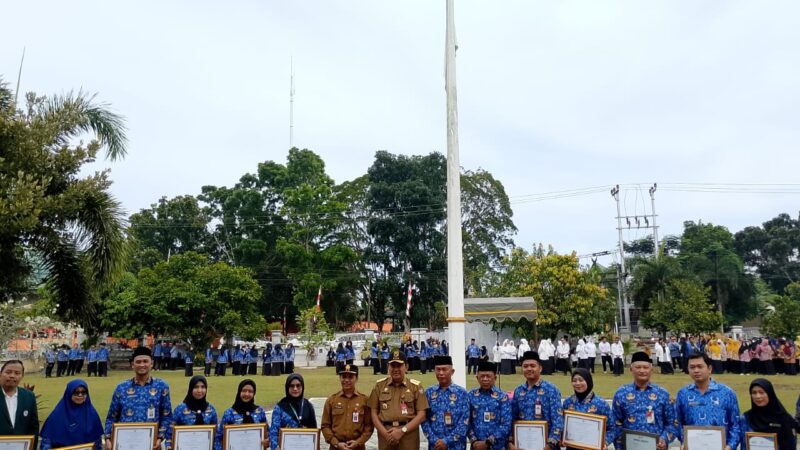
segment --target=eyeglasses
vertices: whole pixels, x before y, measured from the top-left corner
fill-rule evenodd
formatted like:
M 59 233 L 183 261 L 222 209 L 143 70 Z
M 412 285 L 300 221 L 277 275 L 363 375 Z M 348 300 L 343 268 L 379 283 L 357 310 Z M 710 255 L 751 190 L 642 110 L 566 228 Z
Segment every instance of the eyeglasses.
M 83 397 L 87 396 L 89 392 L 85 391 L 76 391 L 72 393 L 72 396 Z

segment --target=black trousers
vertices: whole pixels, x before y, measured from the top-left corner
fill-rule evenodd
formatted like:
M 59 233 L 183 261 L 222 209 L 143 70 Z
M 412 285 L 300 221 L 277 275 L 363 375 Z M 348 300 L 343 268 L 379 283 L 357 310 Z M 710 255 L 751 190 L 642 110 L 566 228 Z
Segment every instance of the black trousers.
M 78 360 L 69 360 L 68 364 L 67 375 L 71 376 L 75 374 L 78 366 Z
M 212 362 L 206 362 L 205 365 L 204 370 L 204 374 L 206 377 L 211 375 Z
M 613 370 L 613 363 L 610 355 L 601 355 L 602 364 L 604 373 L 608 370 Z M 607 368 L 608 365 L 608 369 Z
M 91 376 L 94 374 L 96 377 L 98 373 L 97 371 L 98 363 L 95 361 L 93 361 L 88 363 L 87 368 L 87 376 Z
M 673 368 L 678 370 L 682 370 L 681 362 L 681 358 L 679 357 L 672 357 L 672 362 Z
M 185 366 L 184 370 L 184 374 L 186 377 L 190 377 L 193 376 L 193 363 L 186 363 Z
M 55 365 L 55 363 L 47 363 L 45 370 L 45 376 L 47 377 L 51 377 L 52 375 L 53 368 Z
M 160 370 L 162 366 L 162 356 L 154 356 L 154 365 L 153 363 L 154 370 Z
M 471 357 L 468 359 L 467 374 L 473 373 L 477 374 L 477 370 L 479 362 L 479 358 L 475 357 Z
M 269 376 L 271 373 L 271 363 L 269 362 L 264 361 L 263 363 L 262 361 L 262 375 L 265 376 Z
M 595 372 L 595 361 L 596 357 L 589 357 L 588 360 L 589 368 L 592 374 L 593 373 Z
M 98 361 L 98 376 L 105 377 L 107 377 L 108 373 L 108 361 Z
M 66 361 L 58 361 L 57 364 L 57 377 L 60 377 L 66 373 L 68 366 L 68 362 Z
M 81 360 L 77 360 L 76 369 L 76 373 L 79 374 L 80 374 L 84 363 L 84 360 L 80 359 Z
M 570 371 L 570 366 L 569 359 L 567 358 L 558 358 L 556 361 L 556 371 L 562 372 L 565 374 Z
M 613 359 L 614 367 L 614 375 L 617 376 L 622 375 L 624 370 L 623 367 L 623 358 L 615 358 Z
M 232 365 L 232 374 L 235 375 L 239 375 L 240 373 L 241 362 L 237 361 L 234 361 Z

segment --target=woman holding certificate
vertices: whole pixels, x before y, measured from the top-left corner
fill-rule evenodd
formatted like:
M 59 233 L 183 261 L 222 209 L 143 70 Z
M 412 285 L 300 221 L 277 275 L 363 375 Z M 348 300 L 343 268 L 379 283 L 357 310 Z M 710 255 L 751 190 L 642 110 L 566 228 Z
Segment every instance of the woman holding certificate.
M 236 425 L 260 423 L 268 423 L 265 409 L 260 406 L 256 405 L 254 400 L 256 391 L 256 383 L 250 379 L 245 379 L 239 384 L 235 401 L 232 407 L 225 410 L 217 428 L 216 446 L 217 450 L 222 449 L 222 442 L 225 431 L 225 425 Z M 267 436 L 262 442 L 262 447 L 267 448 L 270 443 Z
M 795 432 L 798 428 L 798 423 L 785 409 L 777 397 L 770 381 L 762 378 L 752 380 L 749 391 L 751 398 L 751 409 L 743 414 L 741 422 L 742 441 L 746 450 L 747 446 L 746 434 L 749 432 L 777 434 L 778 450 L 796 450 L 796 439 Z
M 317 423 L 314 409 L 312 404 L 308 400 L 304 399 L 304 378 L 299 374 L 292 374 L 287 377 L 285 385 L 285 392 L 286 396 L 275 406 L 272 416 L 272 422 L 269 429 L 269 434 L 272 450 L 276 450 L 279 446 L 280 432 L 281 428 L 304 428 L 317 429 Z
M 216 409 L 206 400 L 207 390 L 207 381 L 205 377 L 199 375 L 191 378 L 189 385 L 187 394 L 182 403 L 177 406 L 173 413 L 173 417 L 175 425 L 204 425 L 217 424 L 218 419 Z
M 40 433 L 42 450 L 83 444 L 94 443 L 94 448 L 98 450 L 102 448 L 100 439 L 103 434 L 103 427 L 98 414 L 92 404 L 89 396 L 87 383 L 79 378 L 68 383 L 62 398 L 48 417 L 44 424 Z
M 593 379 L 590 371 L 584 368 L 576 368 L 572 374 L 571 383 L 575 393 L 563 401 L 563 411 L 574 411 L 602 416 L 606 417 L 605 426 L 605 442 L 606 446 L 612 443 L 614 438 L 613 426 L 614 422 L 611 418 L 611 408 L 605 400 L 593 392 Z M 568 438 L 573 430 L 564 429 L 564 439 Z M 568 445 L 566 449 L 572 449 Z

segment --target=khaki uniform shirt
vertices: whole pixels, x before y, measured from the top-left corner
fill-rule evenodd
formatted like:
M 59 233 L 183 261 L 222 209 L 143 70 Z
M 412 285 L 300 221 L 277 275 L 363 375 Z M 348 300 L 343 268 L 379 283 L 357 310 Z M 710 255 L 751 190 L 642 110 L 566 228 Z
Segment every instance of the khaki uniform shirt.
M 418 411 L 428 409 L 429 405 L 422 386 L 418 381 L 406 378 L 398 385 L 392 385 L 391 376 L 378 380 L 368 400 L 368 406 L 377 412 L 380 419 L 386 427 L 401 427 L 415 417 Z M 403 425 L 393 425 L 394 421 Z
M 350 397 L 345 396 L 342 390 L 328 397 L 325 403 L 321 423 L 321 430 L 326 442 L 330 444 L 333 450 L 340 442 L 357 441 L 357 449 L 364 449 L 366 443 L 372 435 L 374 429 L 371 418 L 371 413 L 367 403 L 368 399 L 365 395 L 357 391 Z

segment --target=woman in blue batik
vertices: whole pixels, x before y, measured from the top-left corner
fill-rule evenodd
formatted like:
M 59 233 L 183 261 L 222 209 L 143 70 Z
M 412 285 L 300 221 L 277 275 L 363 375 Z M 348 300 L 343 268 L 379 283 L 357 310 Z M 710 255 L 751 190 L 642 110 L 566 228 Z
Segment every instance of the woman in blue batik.
M 800 428 L 800 424 L 788 413 L 776 395 L 772 382 L 763 378 L 757 378 L 751 382 L 749 391 L 751 399 L 751 409 L 744 413 L 741 418 L 742 447 L 746 447 L 746 432 L 773 433 L 777 435 L 777 450 L 794 450 L 796 446 L 796 439 L 795 432 Z
M 314 409 L 312 404 L 308 400 L 304 399 L 304 382 L 303 377 L 299 374 L 291 374 L 286 378 L 285 391 L 286 396 L 275 406 L 272 416 L 272 422 L 269 430 L 269 434 L 271 445 L 271 449 L 274 450 L 279 447 L 279 436 L 281 428 L 317 428 L 317 423 Z
M 215 445 L 215 450 L 221 450 L 222 446 L 222 440 L 225 425 L 261 423 L 269 424 L 266 415 L 266 410 L 260 406 L 256 405 L 254 400 L 256 391 L 256 385 L 254 381 L 250 379 L 245 379 L 239 384 L 235 401 L 232 407 L 225 410 L 217 428 L 217 441 Z M 265 436 L 265 438 L 262 442 L 262 447 L 267 448 L 270 444 L 269 436 Z
M 92 404 L 89 396 L 87 383 L 79 378 L 68 382 L 62 398 L 48 417 L 43 426 L 40 433 L 42 450 L 89 443 L 93 441 L 95 450 L 101 449 L 101 437 L 103 433 L 103 428 L 98 414 Z
M 606 400 L 596 395 L 593 391 L 593 380 L 590 371 L 584 368 L 578 368 L 573 371 L 571 381 L 575 393 L 563 401 L 563 411 L 573 411 L 605 416 L 606 420 L 605 447 L 612 443 L 614 438 L 614 432 L 613 428 L 615 424 L 611 417 L 611 409 Z M 565 431 L 563 439 L 569 439 Z M 573 449 L 571 446 L 566 449 Z
M 208 386 L 206 377 L 198 375 L 191 378 L 189 385 L 187 394 L 182 402 L 175 409 L 173 413 L 173 419 L 176 425 L 204 425 L 217 424 L 218 418 L 216 409 L 206 399 Z

